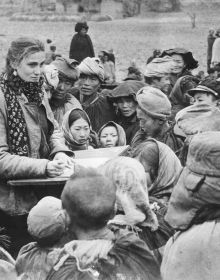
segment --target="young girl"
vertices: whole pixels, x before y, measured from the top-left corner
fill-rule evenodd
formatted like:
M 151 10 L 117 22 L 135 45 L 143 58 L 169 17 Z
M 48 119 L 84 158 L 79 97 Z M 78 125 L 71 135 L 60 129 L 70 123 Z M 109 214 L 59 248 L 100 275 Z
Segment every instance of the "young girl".
M 109 122 L 102 126 L 98 133 L 99 142 L 99 146 L 102 148 L 106 148 L 118 146 L 125 146 L 126 144 L 126 137 L 124 129 L 119 125 L 116 123 L 112 121 L 109 121 Z
M 64 117 L 62 125 L 62 129 L 64 136 L 65 140 L 65 144 L 73 151 L 80 150 L 84 150 L 96 148 L 98 145 L 97 137 L 96 133 L 92 130 L 90 120 L 87 114 L 83 110 L 79 109 L 75 109 L 68 111 L 64 116 Z

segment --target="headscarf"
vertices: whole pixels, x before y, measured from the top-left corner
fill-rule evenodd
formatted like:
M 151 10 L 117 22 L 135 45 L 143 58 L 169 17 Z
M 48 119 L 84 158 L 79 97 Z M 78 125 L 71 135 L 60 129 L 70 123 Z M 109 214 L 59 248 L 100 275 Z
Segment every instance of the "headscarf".
M 105 77 L 104 72 L 104 68 L 99 58 L 95 57 L 91 58 L 92 57 L 88 57 L 84 59 L 77 68 L 79 70 L 80 74 L 90 75 L 94 75 L 98 77 L 101 82 L 103 82 Z
M 167 74 L 170 74 L 174 63 L 173 59 L 169 56 L 165 56 L 160 58 L 155 58 L 148 64 L 147 65 L 144 72 L 144 76 L 149 77 L 162 77 Z
M 92 130 L 90 121 L 88 116 L 84 110 L 85 115 L 86 114 L 89 121 L 88 126 L 89 124 L 90 130 L 90 135 L 88 139 L 83 143 L 76 143 L 78 142 L 74 139 L 70 130 L 69 121 L 69 117 L 72 111 L 77 110 L 79 110 L 84 111 L 78 108 L 76 108 L 74 109 L 69 111 L 65 113 L 62 124 L 61 129 L 62 129 L 65 140 L 66 143 L 69 148 L 74 151 L 79 150 L 87 150 L 90 144 L 91 145 L 97 148 L 98 144 L 97 134 Z
M 118 141 L 116 145 L 117 146 L 125 146 L 126 144 L 126 135 L 124 129 L 118 124 L 112 121 L 109 121 L 109 122 L 103 125 L 100 129 L 98 133 L 99 143 L 100 141 L 100 136 L 102 131 L 105 127 L 112 126 L 116 128 L 118 136 Z
M 23 80 L 17 75 L 16 76 L 14 73 L 9 76 L 3 73 L 0 79 L 0 87 L 4 95 L 6 103 L 8 115 L 9 141 L 9 145 L 10 153 L 13 154 L 23 156 L 28 156 L 29 152 L 29 138 L 27 128 L 27 126 L 22 109 L 20 105 L 17 97 L 24 94 L 27 99 L 29 103 L 33 103 L 40 107 L 44 94 L 42 87 L 43 85 L 44 79 L 41 77 L 38 83 L 34 82 L 27 82 Z
M 110 223 L 117 224 L 126 224 L 132 226 L 139 224 L 149 227 L 154 231 L 158 228 L 158 223 L 155 215 L 152 211 L 149 204 L 148 191 L 146 180 L 145 171 L 142 164 L 135 159 L 127 157 L 119 157 L 115 158 L 108 161 L 99 169 L 102 174 L 110 179 L 116 187 L 116 194 L 117 210 L 123 210 L 124 215 L 116 215 Z
M 39 242 L 44 242 L 44 244 L 48 246 L 49 241 L 52 243 L 57 241 L 64 235 L 67 226 L 66 217 L 62 208 L 62 204 L 60 199 L 53 197 L 48 196 L 40 200 L 31 210 L 29 214 L 27 219 L 28 231 L 35 240 Z
M 148 186 L 148 188 L 150 196 L 153 196 L 159 199 L 164 198 L 162 197 L 166 196 L 170 197 L 171 194 L 174 186 L 176 183 L 179 177 L 182 170 L 182 168 L 181 164 L 179 160 L 173 151 L 165 144 L 161 142 L 154 139 L 148 139 L 147 141 L 142 144 L 142 150 L 144 150 L 144 144 L 148 142 L 152 142 L 156 144 L 158 148 L 159 154 L 159 158 L 157 176 L 151 186 Z M 142 162 L 144 160 L 148 161 L 147 157 L 146 159 L 142 158 Z
M 78 61 L 74 60 L 75 59 L 70 59 L 62 57 L 57 57 L 51 64 L 55 66 L 57 69 L 59 73 L 59 75 L 63 76 L 68 79 L 72 81 L 74 81 L 78 80 L 78 72 L 76 68 L 77 65 L 79 64 Z
M 189 70 L 190 70 L 194 69 L 198 67 L 198 61 L 194 59 L 192 52 L 191 52 L 183 48 L 172 48 L 174 49 L 169 49 L 162 52 L 161 57 L 167 56 L 171 56 L 175 54 L 181 55 L 182 56 L 185 63 L 186 64 L 185 68 Z

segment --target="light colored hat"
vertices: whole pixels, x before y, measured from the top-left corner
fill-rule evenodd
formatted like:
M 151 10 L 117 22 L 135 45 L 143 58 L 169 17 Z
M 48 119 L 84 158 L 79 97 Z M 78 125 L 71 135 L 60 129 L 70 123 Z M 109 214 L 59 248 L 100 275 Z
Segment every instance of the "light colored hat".
M 56 57 L 56 61 L 55 59 L 51 64 L 55 65 L 58 70 L 58 72 L 62 74 L 68 78 L 68 79 L 76 81 L 78 78 L 78 72 L 76 68 L 77 64 L 78 66 L 78 61 L 71 59 L 65 58 L 67 57 Z
M 167 74 L 170 74 L 174 64 L 173 58 L 169 56 L 165 56 L 160 58 L 155 58 L 148 64 L 147 65 L 144 72 L 144 76 L 149 77 L 162 77 Z
M 160 90 L 156 88 L 150 86 L 146 86 L 138 91 L 136 97 L 139 107 L 146 113 L 154 118 L 155 118 L 163 120 L 167 120 L 168 118 L 171 114 L 171 104 L 167 96 Z
M 30 211 L 27 219 L 28 231 L 34 239 L 39 240 L 45 239 L 58 240 L 62 236 L 65 231 L 66 227 L 66 218 L 63 208 L 62 210 L 62 205 L 61 200 L 54 197 L 47 196 L 41 199 Z
M 105 76 L 104 73 L 104 68 L 99 58 L 95 57 L 91 58 L 92 57 L 88 57 L 84 59 L 77 68 L 78 68 L 79 72 L 86 75 L 95 75 L 101 80 L 99 81 L 104 81 Z

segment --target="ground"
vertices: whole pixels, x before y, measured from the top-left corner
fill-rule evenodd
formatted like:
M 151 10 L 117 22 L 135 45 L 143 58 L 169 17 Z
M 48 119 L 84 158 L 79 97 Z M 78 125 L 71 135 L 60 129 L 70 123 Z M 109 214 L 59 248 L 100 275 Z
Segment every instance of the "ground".
M 116 58 L 117 80 L 120 81 L 126 76 L 126 70 L 133 60 L 143 71 L 146 60 L 151 55 L 153 48 L 165 49 L 175 47 L 183 47 L 192 51 L 195 57 L 199 62 L 199 70 L 206 70 L 206 60 L 207 38 L 208 31 L 210 27 L 219 28 L 219 9 L 204 9 L 201 11 L 197 11 L 197 27 L 192 30 L 189 16 L 185 12 L 175 13 L 166 13 L 162 14 L 150 13 L 144 17 L 143 16 L 135 18 L 121 19 L 105 22 L 89 22 L 89 34 L 93 42 L 96 54 L 100 50 L 113 48 Z M 40 38 L 45 42 L 46 38 L 50 38 L 56 42 L 58 52 L 68 56 L 69 47 L 71 39 L 74 33 L 74 27 L 75 23 L 65 22 L 34 22 L 10 21 L 5 17 L 0 17 L 0 67 L 4 67 L 4 61 L 8 46 L 11 41 L 19 36 L 32 36 Z

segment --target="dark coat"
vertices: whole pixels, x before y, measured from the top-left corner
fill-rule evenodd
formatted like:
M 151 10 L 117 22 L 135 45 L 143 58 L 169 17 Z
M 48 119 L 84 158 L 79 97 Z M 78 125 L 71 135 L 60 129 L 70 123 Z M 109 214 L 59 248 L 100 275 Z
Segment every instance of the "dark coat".
M 77 60 L 79 62 L 81 62 L 84 58 L 89 57 L 94 57 L 95 55 L 92 42 L 90 36 L 86 34 L 86 35 L 83 36 L 78 33 L 74 35 L 71 42 L 69 54 L 69 58 Z

